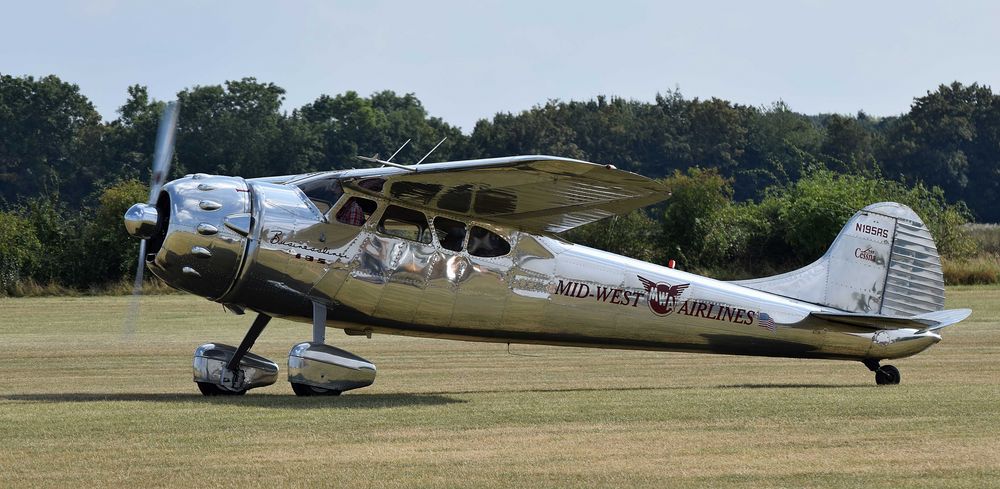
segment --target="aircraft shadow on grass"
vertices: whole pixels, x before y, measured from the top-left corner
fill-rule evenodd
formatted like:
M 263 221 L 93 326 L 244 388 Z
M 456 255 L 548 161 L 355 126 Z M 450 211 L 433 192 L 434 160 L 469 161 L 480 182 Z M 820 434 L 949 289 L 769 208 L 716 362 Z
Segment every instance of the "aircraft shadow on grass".
M 503 389 L 478 389 L 443 391 L 429 393 L 443 396 L 475 394 L 505 394 L 528 393 L 574 393 L 597 392 L 631 392 L 654 391 L 689 390 L 706 388 L 719 389 L 812 389 L 865 388 L 869 386 L 860 384 L 813 384 L 799 383 L 791 384 L 767 383 L 765 384 L 737 384 L 706 386 L 646 386 L 624 387 L 561 387 L 539 388 Z
M 730 384 L 713 386 L 717 389 L 829 389 L 852 388 L 861 388 L 876 387 L 862 384 L 815 384 L 795 383 L 789 384 L 767 383 L 761 384 Z
M 0 396 L 0 400 L 11 401 L 51 403 L 134 402 L 177 403 L 201 403 L 296 409 L 347 408 L 377 409 L 399 407 L 429 406 L 465 403 L 469 401 L 450 396 L 474 394 L 551 393 L 562 393 L 685 390 L 701 388 L 686 386 L 669 386 L 665 387 L 625 387 L 543 388 L 462 390 L 420 393 L 352 394 L 343 396 L 303 399 L 292 396 L 270 395 L 204 397 L 196 393 L 61 393 L 15 394 Z M 738 384 L 709 386 L 716 389 L 821 389 L 862 388 L 867 386 L 855 384 L 769 384 Z
M 336 408 L 375 409 L 399 407 L 431 406 L 463 403 L 467 401 L 438 394 L 414 394 L 400 393 L 378 394 L 356 394 L 334 397 L 318 397 L 304 399 L 293 396 L 271 395 L 229 396 L 207 397 L 197 393 L 51 393 L 47 394 L 17 394 L 0 396 L 1 400 L 49 403 L 133 402 L 176 403 L 198 403 L 255 406 L 260 407 L 302 409 Z

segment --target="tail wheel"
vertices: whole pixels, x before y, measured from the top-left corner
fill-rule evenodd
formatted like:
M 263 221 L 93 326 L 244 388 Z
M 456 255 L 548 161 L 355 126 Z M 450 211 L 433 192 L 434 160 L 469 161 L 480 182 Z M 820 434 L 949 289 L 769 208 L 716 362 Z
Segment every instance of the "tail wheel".
M 885 365 L 878 368 L 875 373 L 875 378 L 877 385 L 895 385 L 900 383 L 901 377 L 899 370 L 895 367 L 891 365 Z

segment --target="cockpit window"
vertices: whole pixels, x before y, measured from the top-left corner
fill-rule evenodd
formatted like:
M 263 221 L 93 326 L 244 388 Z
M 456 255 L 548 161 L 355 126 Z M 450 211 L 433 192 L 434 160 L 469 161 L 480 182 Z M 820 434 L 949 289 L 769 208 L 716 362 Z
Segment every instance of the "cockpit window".
M 461 251 L 465 237 L 467 232 L 465 223 L 438 216 L 434 220 L 434 229 L 442 248 L 453 251 Z
M 494 257 L 506 255 L 510 252 L 510 245 L 504 238 L 497 234 L 484 228 L 477 226 L 473 226 L 469 234 L 468 251 L 471 255 L 482 257 Z
M 355 226 L 362 226 L 374 212 L 378 206 L 375 202 L 368 199 L 357 197 L 350 197 L 337 212 L 335 218 L 338 222 Z
M 378 231 L 385 234 L 423 243 L 427 244 L 431 243 L 431 237 L 430 232 L 425 215 L 419 211 L 404 208 L 393 205 L 389 205 L 384 213 L 378 225 Z
M 333 177 L 324 179 L 307 181 L 298 185 L 303 192 L 318 209 L 324 215 L 332 208 L 343 194 L 343 190 L 339 181 Z

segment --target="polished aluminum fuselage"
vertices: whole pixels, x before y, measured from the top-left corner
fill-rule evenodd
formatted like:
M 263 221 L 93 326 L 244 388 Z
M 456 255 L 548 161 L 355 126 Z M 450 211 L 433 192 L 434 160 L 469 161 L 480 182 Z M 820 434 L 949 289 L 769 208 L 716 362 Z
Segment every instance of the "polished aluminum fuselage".
M 918 353 L 940 340 L 938 334 L 907 329 L 880 331 L 811 318 L 810 313 L 832 309 L 572 244 L 551 236 L 537 235 L 502 226 L 465 219 L 466 224 L 483 226 L 505 237 L 513 248 L 506 256 L 486 258 L 445 249 L 436 241 L 424 244 L 378 233 L 374 225 L 390 201 L 377 193 L 359 193 L 378 202 L 378 209 L 362 228 L 342 224 L 322 214 L 295 185 L 248 180 L 246 198 L 255 223 L 245 241 L 246 251 L 229 288 L 213 300 L 297 321 L 311 322 L 313 302 L 328 306 L 328 326 L 344 329 L 349 334 L 380 333 L 478 341 L 833 359 L 897 358 Z M 680 291 L 664 301 L 656 289 L 682 285 Z M 161 253 L 172 253 L 169 239 Z M 436 214 L 423 209 L 431 222 Z

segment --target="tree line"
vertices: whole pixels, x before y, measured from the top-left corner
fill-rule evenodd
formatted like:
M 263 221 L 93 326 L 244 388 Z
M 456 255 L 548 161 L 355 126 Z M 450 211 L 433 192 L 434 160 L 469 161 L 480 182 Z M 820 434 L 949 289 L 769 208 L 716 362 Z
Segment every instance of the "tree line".
M 674 256 L 693 269 L 739 275 L 789 266 L 813 258 L 818 245 L 798 242 L 789 235 L 812 236 L 825 247 L 848 215 L 873 199 L 909 202 L 955 240 L 942 249 L 959 256 L 971 247 L 948 227 L 967 220 L 1000 221 L 1000 209 L 996 205 L 1000 185 L 1000 96 L 984 85 L 951 83 L 915 99 L 908 113 L 893 117 L 796 113 L 780 101 L 762 108 L 717 99 L 686 98 L 674 89 L 645 102 L 600 96 L 588 101 L 550 101 L 519 113 L 501 113 L 479 120 L 469 135 L 427 112 L 416 95 L 382 91 L 365 97 L 351 91 L 333 96 L 325 95 L 290 111 L 282 109 L 285 91 L 272 83 L 246 78 L 217 85 L 191 87 L 176 94 L 182 105 L 171 179 L 193 171 L 254 177 L 365 166 L 355 155 L 390 155 L 404 140 L 413 140 L 396 161 L 414 161 L 447 136 L 430 160 L 440 161 L 525 154 L 550 154 L 609 164 L 655 178 L 665 178 L 675 192 L 665 204 L 572 232 L 570 238 L 655 261 Z M 78 86 L 53 76 L 39 78 L 0 75 L 0 290 L 27 279 L 83 288 L 121 279 L 133 270 L 136 242 L 125 237 L 120 218 L 128 204 L 145 199 L 143 182 L 148 181 L 157 124 L 165 103 L 151 99 L 145 86 L 131 86 L 115 120 L 105 123 Z M 816 233 L 788 233 L 788 226 L 820 225 L 837 220 Z

